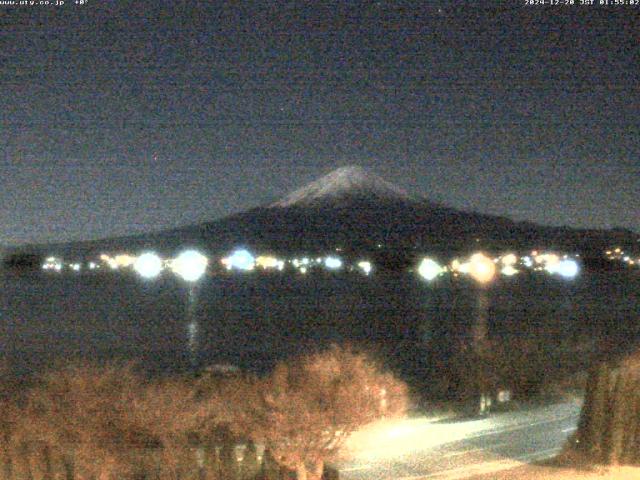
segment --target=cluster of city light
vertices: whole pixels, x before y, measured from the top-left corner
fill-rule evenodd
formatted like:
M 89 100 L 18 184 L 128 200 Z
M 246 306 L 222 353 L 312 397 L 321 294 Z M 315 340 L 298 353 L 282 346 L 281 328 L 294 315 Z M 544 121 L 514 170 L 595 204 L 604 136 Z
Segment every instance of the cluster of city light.
M 555 253 L 540 253 L 534 250 L 531 257 L 533 262 L 533 267 L 534 271 L 545 271 L 551 274 L 555 274 L 568 279 L 574 278 L 579 272 L 579 266 L 576 260 L 565 254 L 561 256 Z
M 162 271 L 169 270 L 187 281 L 193 281 L 203 275 L 209 267 L 209 258 L 195 250 L 188 250 L 172 259 L 164 259 L 153 252 L 144 252 L 137 256 L 124 253 L 113 255 L 103 253 L 95 261 L 91 261 L 87 264 L 79 263 L 66 264 L 62 259 L 52 256 L 47 258 L 42 266 L 43 270 L 59 272 L 65 269 L 77 272 L 84 268 L 91 270 L 103 269 L 109 271 L 134 271 L 144 278 L 154 278 L 160 275 Z M 340 257 L 334 254 L 317 257 L 298 257 L 287 259 L 268 254 L 255 255 L 245 248 L 240 248 L 219 259 L 221 265 L 226 271 L 247 272 L 256 270 L 263 271 L 274 271 L 283 272 L 285 268 L 305 274 L 314 269 L 323 269 L 333 271 L 345 270 L 358 272 L 368 276 L 373 270 L 373 264 L 367 260 L 360 260 L 352 264 L 347 263 Z
M 538 271 L 556 275 L 569 279 L 575 277 L 579 272 L 579 264 L 573 257 L 552 252 L 539 252 L 535 250 L 523 256 L 510 252 L 494 257 L 478 251 L 467 258 L 455 258 L 448 264 L 442 264 L 432 258 L 424 257 L 417 266 L 417 272 L 424 280 L 431 281 L 442 275 L 449 274 L 455 277 L 468 276 L 480 284 L 487 284 L 500 275 L 509 277 L 527 270 Z M 97 260 L 86 263 L 67 263 L 55 256 L 47 257 L 42 266 L 43 270 L 58 272 L 67 269 L 78 273 L 84 268 L 91 270 L 129 270 L 137 272 L 142 278 L 151 279 L 158 277 L 164 270 L 168 270 L 188 282 L 195 282 L 206 273 L 210 265 L 208 257 L 194 250 L 186 250 L 173 259 L 163 259 L 154 252 L 144 252 L 137 256 L 125 253 L 113 255 L 101 254 Z M 375 270 L 371 261 L 364 259 L 348 262 L 335 254 L 315 257 L 304 256 L 285 259 L 269 254 L 255 255 L 245 248 L 238 248 L 219 260 L 220 264 L 228 271 L 248 272 L 256 270 L 263 271 L 295 271 L 301 274 L 305 274 L 312 270 L 344 271 L 355 272 L 368 276 Z M 609 256 L 618 255 L 624 262 L 626 257 L 621 249 L 606 251 Z
M 606 251 L 606 258 L 610 260 L 619 261 L 626 264 L 630 266 L 640 266 L 640 256 L 635 255 L 627 253 L 619 247 L 614 248 Z
M 102 254 L 99 258 L 102 264 L 108 267 L 112 270 L 116 270 L 129 268 L 133 266 L 136 260 L 136 257 L 128 254 L 118 254 L 112 257 L 106 254 Z
M 255 258 L 255 264 L 256 267 L 266 271 L 269 270 L 275 270 L 282 271 L 285 265 L 285 261 L 281 260 L 274 256 L 268 255 L 261 255 Z
M 500 272 L 502 275 L 510 277 L 520 273 L 520 270 L 518 270 L 517 266 L 519 262 L 519 259 L 517 255 L 513 253 L 508 253 L 498 258 L 500 259 L 498 263 L 500 267 Z
M 153 279 L 159 276 L 164 270 L 168 269 L 184 280 L 190 282 L 196 281 L 205 274 L 208 267 L 209 261 L 206 256 L 194 250 L 185 250 L 174 259 L 163 259 L 154 252 L 144 252 L 137 256 L 126 254 L 118 254 L 114 256 L 102 253 L 95 261 L 66 263 L 60 258 L 53 256 L 47 257 L 42 266 L 43 270 L 57 273 L 67 269 L 73 272 L 80 272 L 84 269 L 91 271 L 103 270 L 122 271 L 134 271 L 141 277 L 147 279 Z
M 294 258 L 290 260 L 292 267 L 303 275 L 307 273 L 312 267 L 316 267 L 322 264 L 323 258 L 315 258 L 315 259 L 307 257 L 303 257 L 301 258 Z
M 452 272 L 454 276 L 465 275 L 469 276 L 477 282 L 481 284 L 487 283 L 493 280 L 497 273 L 496 263 L 500 262 L 500 258 L 493 259 L 481 252 L 473 253 L 468 259 L 454 259 L 447 269 Z
M 359 261 L 356 265 L 359 270 L 366 275 L 368 275 L 372 272 L 373 268 L 371 262 L 362 260 L 364 261 Z
M 239 249 L 232 252 L 227 256 L 220 259 L 220 262 L 225 269 L 229 271 L 249 272 L 257 269 L 264 271 L 272 270 L 283 271 L 285 267 L 289 269 L 304 275 L 313 270 L 317 270 L 322 269 L 332 271 L 339 271 L 347 269 L 350 271 L 356 271 L 365 275 L 370 275 L 373 270 L 373 266 L 371 262 L 367 260 L 361 260 L 349 265 L 340 257 L 333 254 L 325 256 L 313 257 L 306 256 L 284 259 L 271 255 L 259 255 L 255 256 L 249 251 L 245 249 Z
M 61 272 L 64 267 L 64 263 L 61 259 L 51 256 L 46 258 L 42 266 L 43 270 L 48 271 Z
M 83 263 L 77 262 L 65 263 L 63 259 L 53 256 L 48 256 L 45 260 L 41 266 L 42 270 L 49 272 L 59 273 L 65 270 L 69 270 L 73 272 L 80 272 L 83 268 Z M 94 262 L 90 262 L 87 266 L 88 270 L 93 270 L 96 268 L 96 264 Z
M 221 259 L 222 265 L 228 270 L 252 271 L 255 267 L 255 258 L 248 250 L 244 249 L 238 249 L 233 252 L 228 256 Z
M 579 272 L 579 264 L 575 259 L 565 255 L 549 252 L 540 253 L 534 250 L 530 254 L 520 257 L 514 253 L 508 253 L 495 257 L 491 257 L 484 253 L 478 251 L 467 258 L 454 258 L 449 265 L 443 265 L 428 257 L 423 258 L 418 265 L 417 272 L 424 280 L 431 281 L 442 275 L 449 273 L 454 277 L 463 276 L 468 276 L 480 284 L 485 284 L 490 282 L 499 275 L 510 277 L 518 274 L 525 270 L 539 271 L 560 276 L 567 279 L 574 278 Z

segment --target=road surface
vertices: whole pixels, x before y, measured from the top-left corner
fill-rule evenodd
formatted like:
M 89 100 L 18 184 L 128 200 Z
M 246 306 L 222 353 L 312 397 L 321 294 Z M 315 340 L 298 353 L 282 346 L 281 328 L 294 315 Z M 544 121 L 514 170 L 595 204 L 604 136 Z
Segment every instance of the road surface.
M 465 421 L 453 421 L 416 418 L 399 422 L 378 424 L 355 434 L 347 445 L 351 460 L 339 463 L 341 478 L 348 480 L 409 480 L 432 479 L 453 480 L 500 471 L 553 456 L 560 450 L 569 435 L 575 430 L 579 416 L 580 406 L 579 402 L 568 402 L 521 411 L 496 414 L 484 419 Z

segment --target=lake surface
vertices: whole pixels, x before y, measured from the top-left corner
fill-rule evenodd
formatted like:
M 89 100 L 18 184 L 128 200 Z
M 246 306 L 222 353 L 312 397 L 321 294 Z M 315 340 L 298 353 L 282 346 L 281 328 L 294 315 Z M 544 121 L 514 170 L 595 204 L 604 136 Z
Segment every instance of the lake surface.
M 501 279 L 482 292 L 470 282 L 442 279 L 429 284 L 410 274 L 374 274 L 368 277 L 352 274 L 317 273 L 308 275 L 248 273 L 205 278 L 194 291 L 171 277 L 146 282 L 132 275 L 94 274 L 47 274 L 18 275 L 6 272 L 0 276 L 0 347 L 15 369 L 40 369 L 58 361 L 122 359 L 134 360 L 151 372 L 189 369 L 192 362 L 202 365 L 227 362 L 260 372 L 270 369 L 275 360 L 333 342 L 347 341 L 384 345 L 384 359 L 415 375 L 433 376 L 450 355 L 454 346 L 466 340 L 478 315 L 479 296 L 485 296 L 490 338 L 537 337 L 558 352 L 567 346 L 602 338 L 628 349 L 640 335 L 640 271 L 583 273 L 572 282 L 537 273 Z

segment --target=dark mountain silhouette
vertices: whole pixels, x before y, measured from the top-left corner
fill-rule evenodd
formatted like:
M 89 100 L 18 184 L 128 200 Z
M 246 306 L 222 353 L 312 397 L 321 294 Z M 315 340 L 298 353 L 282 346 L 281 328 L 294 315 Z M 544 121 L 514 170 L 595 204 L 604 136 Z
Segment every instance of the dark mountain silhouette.
M 338 169 L 270 205 L 262 206 L 215 221 L 163 231 L 133 236 L 55 245 L 26 247 L 19 250 L 49 253 L 53 248 L 58 254 L 92 255 L 102 251 L 136 251 L 149 248 L 168 254 L 186 246 L 200 247 L 213 254 L 221 254 L 239 246 L 277 253 L 320 252 L 340 248 L 346 255 L 368 253 L 398 266 L 410 260 L 413 255 L 429 253 L 446 256 L 478 249 L 496 250 L 540 248 L 553 248 L 580 253 L 587 258 L 600 258 L 603 250 L 614 244 L 626 247 L 637 245 L 640 237 L 629 230 L 591 230 L 544 226 L 526 222 L 518 222 L 502 217 L 462 211 L 413 195 L 360 167 L 352 166 Z

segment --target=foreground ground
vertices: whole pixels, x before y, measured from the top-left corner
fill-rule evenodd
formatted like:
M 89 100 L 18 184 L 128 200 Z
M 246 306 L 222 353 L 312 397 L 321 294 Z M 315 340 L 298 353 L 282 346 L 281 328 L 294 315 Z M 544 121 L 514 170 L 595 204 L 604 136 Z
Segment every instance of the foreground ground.
M 467 477 L 472 480 L 583 480 L 637 480 L 640 476 L 640 468 L 628 467 L 621 467 L 582 469 L 556 467 L 554 466 L 539 466 L 527 465 L 499 473 L 494 473 L 486 475 Z
M 581 405 L 577 400 L 492 415 L 488 418 L 475 420 L 459 421 L 417 418 L 373 426 L 354 435 L 349 444 L 351 459 L 340 464 L 341 477 L 350 480 L 395 480 L 493 478 L 556 478 L 545 476 L 544 467 L 540 467 L 540 477 L 532 477 L 528 474 L 512 473 L 513 469 L 526 464 L 542 461 L 555 456 L 561 450 L 570 434 L 575 430 Z

